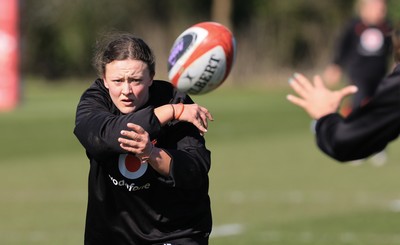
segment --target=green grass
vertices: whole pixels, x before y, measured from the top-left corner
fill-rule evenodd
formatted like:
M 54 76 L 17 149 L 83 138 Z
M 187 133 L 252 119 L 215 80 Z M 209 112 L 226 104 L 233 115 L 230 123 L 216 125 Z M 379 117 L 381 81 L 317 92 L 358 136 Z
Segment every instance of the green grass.
M 208 148 L 212 151 L 212 168 L 210 174 L 210 194 L 212 199 L 215 233 L 210 240 L 210 244 L 274 244 L 278 245 L 305 244 L 339 244 L 362 245 L 400 244 L 400 213 L 392 210 L 391 205 L 400 198 L 398 189 L 400 172 L 398 148 L 400 143 L 395 142 L 388 147 L 389 160 L 383 167 L 373 167 L 369 161 L 358 167 L 338 163 L 324 155 L 316 148 L 313 136 L 309 129 L 310 120 L 301 110 L 288 103 L 285 99 L 286 89 L 232 88 L 226 86 L 206 95 L 192 97 L 200 104 L 204 105 L 212 112 L 215 119 L 211 124 L 206 136 Z M 88 163 L 83 149 L 72 134 L 73 129 L 75 108 L 81 94 L 88 84 L 51 86 L 41 83 L 26 82 L 24 90 L 25 96 L 22 105 L 14 112 L 0 113 L 0 244 L 82 244 L 86 207 Z M 232 225 L 240 228 L 237 233 L 224 235 L 219 228 L 225 225 Z

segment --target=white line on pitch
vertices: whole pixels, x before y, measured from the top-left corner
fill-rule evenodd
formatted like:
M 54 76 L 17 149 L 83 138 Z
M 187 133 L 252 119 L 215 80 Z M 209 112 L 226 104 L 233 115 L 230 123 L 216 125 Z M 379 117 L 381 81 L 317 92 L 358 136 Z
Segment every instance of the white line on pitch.
M 244 231 L 244 226 L 240 224 L 224 224 L 226 225 L 222 225 L 214 227 L 213 228 L 211 235 L 212 238 L 226 236 L 238 235 Z

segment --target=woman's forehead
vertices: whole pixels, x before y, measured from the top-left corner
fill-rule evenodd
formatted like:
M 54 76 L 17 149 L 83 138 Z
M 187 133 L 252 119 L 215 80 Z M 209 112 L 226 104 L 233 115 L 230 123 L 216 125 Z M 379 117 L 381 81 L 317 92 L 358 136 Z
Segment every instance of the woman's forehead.
M 125 60 L 115 60 L 107 64 L 105 68 L 106 68 L 106 72 L 117 73 L 127 73 L 131 74 L 144 73 L 147 69 L 148 71 L 148 65 L 144 62 L 140 60 L 136 60 L 129 59 Z

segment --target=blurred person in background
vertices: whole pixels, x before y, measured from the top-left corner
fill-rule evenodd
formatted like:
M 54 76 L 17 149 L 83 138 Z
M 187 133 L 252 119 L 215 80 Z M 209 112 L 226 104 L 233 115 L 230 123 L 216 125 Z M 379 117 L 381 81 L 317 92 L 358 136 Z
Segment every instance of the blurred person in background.
M 291 87 L 297 93 L 298 97 L 293 95 L 288 95 L 287 98 L 290 102 L 304 109 L 313 119 L 317 120 L 316 125 L 316 139 L 318 147 L 325 153 L 331 157 L 339 161 L 350 161 L 365 158 L 383 150 L 387 144 L 397 138 L 400 132 L 400 29 L 398 25 L 392 35 L 394 53 L 394 57 L 396 65 L 392 73 L 385 77 L 379 85 L 375 94 L 367 103 L 356 109 L 346 117 L 338 113 L 338 109 L 341 102 L 345 96 L 353 94 L 357 92 L 357 87 L 353 85 L 348 86 L 336 91 L 332 91 L 326 88 L 323 81 L 320 76 L 314 76 L 313 83 L 303 75 L 296 73 L 289 81 Z
M 386 18 L 387 10 L 387 5 L 386 0 L 357 0 L 356 7 L 357 16 L 353 17 L 344 27 L 340 35 L 335 44 L 334 53 L 332 64 L 328 65 L 323 74 L 323 78 L 329 87 L 333 87 L 340 82 L 344 73 L 348 82 L 357 86 L 359 90 L 353 96 L 352 101 L 346 101 L 341 111 L 344 116 L 348 115 L 352 109 L 358 108 L 367 102 L 374 93 L 379 83 L 387 73 L 389 65 L 391 50 L 391 42 L 389 33 L 391 32 L 391 22 Z
M 209 183 L 208 174 L 211 162 L 209 150 L 206 148 L 203 134 L 207 131 L 208 121 L 213 118 L 207 109 L 194 103 L 189 96 L 174 89 L 169 82 L 153 80 L 155 73 L 155 59 L 151 50 L 144 41 L 129 34 L 112 34 L 103 45 L 98 47 L 94 61 L 99 77 L 83 94 L 77 107 L 74 133 L 83 146 L 90 161 L 88 199 L 85 232 L 85 244 L 207 244 L 212 225 L 210 202 L 208 193 Z

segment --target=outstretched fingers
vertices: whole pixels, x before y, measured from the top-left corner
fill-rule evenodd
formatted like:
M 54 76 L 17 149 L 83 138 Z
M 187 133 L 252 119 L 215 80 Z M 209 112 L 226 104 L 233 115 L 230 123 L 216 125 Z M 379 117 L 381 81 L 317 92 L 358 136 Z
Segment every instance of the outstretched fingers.
M 207 109 L 203 107 L 202 106 L 202 110 L 204 114 L 204 115 L 208 120 L 213 121 L 214 119 L 212 115 L 208 110 L 209 109 Z
M 314 87 L 317 89 L 322 90 L 320 89 L 325 90 L 326 88 L 326 87 L 321 77 L 322 76 L 317 75 L 313 77 L 315 78 L 313 80 L 314 84 Z
M 335 92 L 331 91 L 325 87 L 323 80 L 320 76 L 314 76 L 312 84 L 306 77 L 299 73 L 295 73 L 295 79 L 289 84 L 295 91 L 298 95 L 298 97 L 292 95 L 288 95 L 287 98 L 290 102 L 304 109 L 309 115 L 311 118 L 318 119 L 322 116 L 334 112 L 339 101 L 338 96 L 335 96 Z
M 294 91 L 301 97 L 304 98 L 308 97 L 309 92 L 313 89 L 313 87 L 306 77 L 298 73 L 295 73 L 295 75 L 293 77 L 289 78 L 289 84 Z
M 347 86 L 343 88 L 338 91 L 341 97 L 342 98 L 353 94 L 357 92 L 358 90 L 358 88 L 356 86 L 352 85 L 348 86 Z
M 200 107 L 200 110 L 197 116 L 197 119 L 198 117 L 200 123 L 204 128 L 207 132 L 208 124 L 208 120 L 212 121 L 214 120 L 211 114 L 206 108 L 202 107 Z
M 305 91 L 309 91 L 313 89 L 313 86 L 308 78 L 303 75 L 304 74 L 298 73 L 294 73 L 293 77 L 298 83 Z
M 307 102 L 305 100 L 290 94 L 285 97 L 292 103 L 300 107 L 305 108 L 307 104 Z
M 201 136 L 202 135 L 207 132 L 208 124 L 208 120 L 212 121 L 214 120 L 210 112 L 204 107 L 200 106 L 196 104 L 186 104 L 183 106 L 185 106 L 182 114 L 179 119 L 179 120 L 189 122 L 196 126 L 200 132 Z

